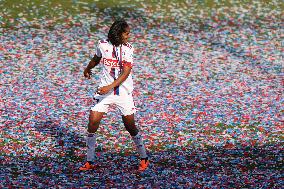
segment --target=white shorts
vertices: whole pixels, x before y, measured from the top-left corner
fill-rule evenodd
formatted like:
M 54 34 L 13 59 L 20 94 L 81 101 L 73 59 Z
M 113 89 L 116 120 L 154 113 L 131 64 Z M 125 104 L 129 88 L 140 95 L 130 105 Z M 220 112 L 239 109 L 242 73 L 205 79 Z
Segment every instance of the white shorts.
M 93 106 L 91 108 L 92 111 L 95 111 L 107 113 L 108 111 L 109 106 L 113 104 L 117 106 L 115 107 L 118 107 L 121 113 L 121 114 L 125 116 L 134 114 L 136 111 L 136 110 L 133 99 L 132 94 L 128 95 L 115 95 L 111 94 L 103 95 L 98 95 L 98 94 L 94 96 L 94 100 L 95 102 Z

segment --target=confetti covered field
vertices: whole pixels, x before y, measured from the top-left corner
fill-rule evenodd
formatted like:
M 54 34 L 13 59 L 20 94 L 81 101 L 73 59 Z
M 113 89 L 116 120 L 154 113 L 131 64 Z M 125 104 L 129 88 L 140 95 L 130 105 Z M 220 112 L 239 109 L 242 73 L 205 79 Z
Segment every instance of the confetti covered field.
M 283 100 L 283 86 L 284 82 L 283 65 L 283 29 L 283 2 L 275 0 L 269 1 L 203 1 L 113 1 L 80 1 L 74 0 L 64 4 L 59 1 L 0 1 L 0 107 L 0 188 L 253 188 L 280 188 L 283 183 Z M 94 53 L 97 40 L 106 38 L 110 26 L 115 18 L 124 18 L 131 26 L 131 42 L 135 48 L 135 61 L 133 69 L 134 89 L 133 96 L 137 108 L 136 123 L 140 129 L 149 154 L 151 165 L 149 169 L 142 173 L 136 171 L 139 158 L 133 142 L 124 127 L 118 109 L 112 107 L 110 112 L 104 116 L 97 134 L 96 160 L 98 167 L 95 171 L 81 172 L 77 169 L 84 163 L 86 156 L 85 138 L 90 106 L 93 104 L 92 96 L 98 83 L 101 66 L 94 68 L 91 80 L 83 78 L 83 71 Z

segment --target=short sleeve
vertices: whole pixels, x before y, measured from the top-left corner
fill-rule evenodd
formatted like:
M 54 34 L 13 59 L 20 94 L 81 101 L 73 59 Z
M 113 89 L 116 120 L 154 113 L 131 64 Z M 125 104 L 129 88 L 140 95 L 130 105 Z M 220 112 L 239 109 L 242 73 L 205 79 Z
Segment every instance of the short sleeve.
M 124 65 L 125 66 L 133 67 L 133 60 L 134 48 L 133 47 L 129 49 L 126 54 Z
M 99 57 L 102 57 L 101 49 L 100 48 L 100 42 L 99 42 L 96 47 L 95 55 Z

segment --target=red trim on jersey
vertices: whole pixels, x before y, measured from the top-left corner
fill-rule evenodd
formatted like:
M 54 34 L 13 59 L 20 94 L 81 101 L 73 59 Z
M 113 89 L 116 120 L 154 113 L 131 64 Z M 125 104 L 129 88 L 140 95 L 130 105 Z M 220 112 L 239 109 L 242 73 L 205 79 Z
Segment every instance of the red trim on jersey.
M 122 46 L 120 46 L 120 59 L 119 60 L 120 72 L 122 72 L 123 65 L 122 56 Z
M 114 88 L 114 95 L 119 95 L 119 86 L 115 87 Z
M 131 62 L 123 61 L 123 67 L 126 66 L 132 68 L 133 66 Z

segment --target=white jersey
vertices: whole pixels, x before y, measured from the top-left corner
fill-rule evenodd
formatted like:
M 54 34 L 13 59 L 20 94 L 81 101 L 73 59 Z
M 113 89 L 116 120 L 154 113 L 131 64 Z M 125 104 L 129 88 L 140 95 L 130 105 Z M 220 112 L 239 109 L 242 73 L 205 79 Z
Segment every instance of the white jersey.
M 118 78 L 122 71 L 123 67 L 124 66 L 128 66 L 132 67 L 133 65 L 133 52 L 134 50 L 132 46 L 128 43 L 121 45 L 117 47 L 113 45 L 107 40 L 100 40 L 97 45 L 96 54 L 98 57 L 102 57 L 101 61 L 103 64 L 103 68 L 101 77 L 99 87 L 104 87 L 102 86 L 110 85 L 114 80 Z M 117 95 L 121 95 L 126 94 L 128 95 L 132 93 L 133 89 L 132 70 L 131 72 L 128 77 L 128 78 L 112 91 L 112 94 Z

